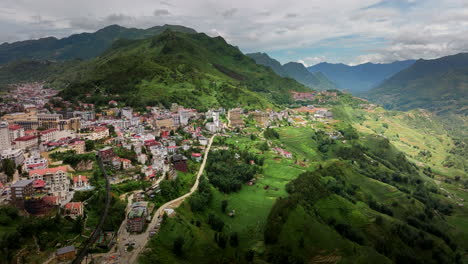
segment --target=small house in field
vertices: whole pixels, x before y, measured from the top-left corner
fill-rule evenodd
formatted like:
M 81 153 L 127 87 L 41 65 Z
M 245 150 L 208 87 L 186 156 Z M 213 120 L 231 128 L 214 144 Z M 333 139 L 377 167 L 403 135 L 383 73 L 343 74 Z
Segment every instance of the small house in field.
M 278 154 L 286 158 L 292 158 L 292 153 L 289 152 L 283 149 L 279 148 L 273 148 L 274 151 Z
M 71 202 L 66 204 L 65 204 L 64 208 L 65 210 L 64 214 L 66 215 L 64 216 L 70 216 L 71 218 L 75 218 L 79 216 L 83 216 L 84 208 L 83 203 L 81 202 Z
M 191 156 L 194 161 L 199 162 L 202 160 L 202 154 L 200 153 L 192 153 Z

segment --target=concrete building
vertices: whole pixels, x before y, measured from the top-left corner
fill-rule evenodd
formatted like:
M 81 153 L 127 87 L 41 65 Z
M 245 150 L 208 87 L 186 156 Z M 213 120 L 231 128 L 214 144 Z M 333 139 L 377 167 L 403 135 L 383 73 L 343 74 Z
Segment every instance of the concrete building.
M 28 180 L 22 180 L 18 181 L 12 185 L 11 186 L 11 198 L 12 204 L 16 206 L 18 208 L 23 209 L 24 207 L 24 200 L 28 197 L 32 195 L 34 191 L 33 184 L 34 180 L 30 179 Z
M 0 151 L 0 160 L 9 159 L 14 161 L 16 166 L 22 165 L 23 164 L 25 160 L 24 153 L 22 149 L 8 149 Z
M 44 180 L 46 183 L 45 187 L 51 195 L 58 196 L 62 200 L 66 199 L 69 191 L 70 184 L 70 180 L 67 174 L 68 170 L 67 166 L 60 166 L 60 167 L 41 169 L 33 170 L 29 171 L 29 179 L 35 180 L 38 179 Z
M 8 122 L 0 122 L 0 150 L 6 150 L 12 148 L 11 143 L 10 137 L 9 126 Z
M 39 140 L 39 138 L 40 137 L 31 135 L 32 136 L 25 136 L 18 138 L 14 140 L 15 146 L 16 149 L 20 149 L 25 150 L 33 148 L 38 146 Z
M 129 107 L 126 107 L 122 108 L 121 114 L 122 118 L 124 118 L 128 120 L 131 120 L 133 116 L 133 109 Z

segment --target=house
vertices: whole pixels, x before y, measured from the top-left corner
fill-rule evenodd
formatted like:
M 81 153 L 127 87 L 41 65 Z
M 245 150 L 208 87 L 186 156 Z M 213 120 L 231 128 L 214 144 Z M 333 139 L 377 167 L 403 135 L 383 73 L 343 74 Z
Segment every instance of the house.
M 68 166 L 61 166 L 59 167 L 42 169 L 38 169 L 29 171 L 29 179 L 35 180 L 38 179 L 43 180 L 47 183 L 45 187 L 51 195 L 59 196 L 61 200 L 66 199 L 69 192 L 70 180 L 67 175 L 68 171 Z
M 132 168 L 132 165 L 130 160 L 128 159 L 121 158 L 120 160 L 122 164 L 122 169 L 126 170 Z
M 78 176 L 73 177 L 73 188 L 76 189 L 81 188 L 85 188 L 83 189 L 89 188 L 89 184 L 88 179 L 87 177 L 82 175 L 78 175 Z
M 68 147 L 70 150 L 74 150 L 76 154 L 83 154 L 85 151 L 85 141 L 81 140 L 77 140 L 79 141 L 75 141 L 69 144 Z
M 137 161 L 141 164 L 146 164 L 147 160 L 147 155 L 142 153 L 141 153 L 137 155 Z
M 75 218 L 79 216 L 83 216 L 84 209 L 83 204 L 82 202 L 72 202 L 65 204 L 64 209 L 65 209 L 64 214 L 66 216 L 70 216 L 71 218 Z
M 113 148 L 108 146 L 109 147 L 105 147 L 99 150 L 98 153 L 99 156 L 103 162 L 108 162 L 112 161 L 112 159 L 116 156 L 113 150 Z
M 196 162 L 200 162 L 202 159 L 202 154 L 200 153 L 192 153 L 191 155 L 192 159 L 196 161 Z
M 66 246 L 68 247 L 59 248 L 56 252 L 56 259 L 59 261 L 73 260 L 75 258 L 76 254 L 76 250 L 74 246 Z
M 202 136 L 198 137 L 198 138 L 200 145 L 203 145 L 204 146 L 208 145 L 208 139 L 206 138 L 207 137 Z
M 112 160 L 112 167 L 116 170 L 120 170 L 121 168 L 121 159 L 118 157 L 114 157 Z
M 187 162 L 187 158 L 184 156 L 180 154 L 175 154 L 177 155 L 172 156 L 172 163 L 174 167 L 175 170 L 183 172 L 187 172 L 188 170 Z
M 274 151 L 278 154 L 286 158 L 292 158 L 292 153 L 289 152 L 283 149 L 279 148 L 273 148 Z
M 178 149 L 178 146 L 168 146 L 167 148 L 167 152 L 171 154 L 176 153 Z
M 24 207 L 24 201 L 27 197 L 31 196 L 34 192 L 33 184 L 34 180 L 28 179 L 30 180 L 21 180 L 11 185 L 11 202 L 18 208 L 23 209 Z

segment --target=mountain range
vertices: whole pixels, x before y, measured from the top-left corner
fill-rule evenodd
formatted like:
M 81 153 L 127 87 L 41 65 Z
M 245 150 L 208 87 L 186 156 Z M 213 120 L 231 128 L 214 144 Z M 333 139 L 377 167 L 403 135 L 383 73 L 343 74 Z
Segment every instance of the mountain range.
M 309 71 L 314 73 L 319 72 L 323 73 L 326 77 L 334 83 L 341 89 L 348 90 L 353 93 L 365 92 L 377 86 L 389 77 L 410 66 L 416 61 L 412 60 L 407 60 L 405 61 L 397 61 L 392 63 L 384 64 L 367 63 L 354 66 L 345 65 L 341 63 L 335 64 L 325 62 L 317 64 L 308 68 Z
M 117 25 L 111 25 L 92 33 L 84 33 L 76 34 L 60 39 L 53 37 L 48 37 L 35 40 L 29 40 L 10 43 L 4 43 L 0 45 L 0 64 L 18 60 L 59 60 L 82 59 L 87 59 L 95 57 L 101 54 L 112 45 L 113 42 L 118 39 L 142 39 L 157 35 L 168 29 L 175 31 L 194 34 L 196 31 L 190 28 L 174 25 L 169 25 L 157 26 L 146 29 L 127 28 Z
M 290 62 L 283 65 L 278 61 L 270 57 L 268 54 L 259 52 L 255 53 L 245 54 L 255 60 L 257 64 L 263 65 L 268 67 L 272 69 L 275 73 L 281 76 L 286 77 L 292 78 L 305 85 L 311 88 L 321 90 L 337 89 L 334 83 L 327 79 L 327 77 L 320 73 L 313 73 L 308 71 L 303 64 L 295 62 Z
M 392 109 L 407 110 L 415 108 L 424 108 L 441 114 L 446 113 L 468 114 L 468 53 L 461 53 L 454 55 L 431 60 L 418 60 L 410 67 L 396 74 L 377 87 L 369 91 L 365 96 L 369 99 L 377 103 L 382 104 L 387 108 Z
M 200 109 L 221 106 L 231 108 L 239 105 L 248 108 L 270 108 L 276 105 L 290 102 L 290 91 L 306 91 L 311 90 L 292 79 L 281 77 L 268 68 L 256 64 L 254 60 L 246 56 L 236 47 L 230 45 L 221 37 L 210 37 L 202 33 L 198 34 L 176 32 L 171 30 L 166 30 L 162 34 L 141 40 L 132 40 L 124 39 L 118 40 L 103 54 L 93 59 L 85 61 L 63 73 L 68 83 L 62 93 L 63 97 L 70 100 L 81 100 L 96 103 L 105 103 L 111 98 L 125 102 L 129 105 L 137 107 L 144 105 L 166 104 L 170 102 L 176 102 L 185 106 Z M 52 83 L 57 82 L 66 83 L 57 77 Z

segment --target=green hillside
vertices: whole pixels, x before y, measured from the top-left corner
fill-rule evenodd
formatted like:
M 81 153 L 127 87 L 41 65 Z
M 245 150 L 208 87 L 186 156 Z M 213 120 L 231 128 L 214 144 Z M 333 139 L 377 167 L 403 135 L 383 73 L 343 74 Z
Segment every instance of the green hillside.
M 376 88 L 370 91 L 366 96 L 373 101 L 383 105 L 389 109 L 408 110 L 418 108 L 422 108 L 430 110 L 440 114 L 452 113 L 466 115 L 468 111 L 468 54 L 462 54 L 464 53 L 432 60 L 420 60 L 408 68 L 395 75 Z
M 177 216 L 164 221 L 160 232 L 149 242 L 149 249 L 139 258 L 139 263 L 352 263 L 466 263 L 468 255 L 468 232 L 466 228 L 468 176 L 464 156 L 456 151 L 458 143 L 448 133 L 435 116 L 425 111 L 415 111 L 408 113 L 362 107 L 363 101 L 341 93 L 339 101 L 321 105 L 333 108 L 336 120 L 331 122 L 311 121 L 306 113 L 302 117 L 310 122 L 307 126 L 301 127 L 284 124 L 267 133 L 258 128 L 250 127 L 227 138 L 218 137 L 214 145 L 228 147 L 226 151 L 214 151 L 209 156 L 206 173 L 209 184 L 200 190 L 197 198 L 190 199 L 177 209 Z M 249 171 L 245 164 L 255 159 L 255 185 L 244 184 L 236 191 L 226 191 L 225 185 L 236 175 L 235 171 Z M 285 149 L 293 154 L 292 160 L 282 157 L 272 150 L 273 146 Z M 332 139 L 327 133 L 339 130 L 344 138 Z M 238 152 L 241 156 L 237 161 L 228 157 Z M 264 145 L 265 140 L 271 141 L 270 147 Z M 201 206 L 198 197 L 204 197 Z
M 62 96 L 71 100 L 81 100 L 101 104 L 105 103 L 112 98 L 119 101 L 123 101 L 132 106 L 167 104 L 174 102 L 190 107 L 201 109 L 218 106 L 233 107 L 240 105 L 250 108 L 270 108 L 277 104 L 290 103 L 290 91 L 306 91 L 310 89 L 289 78 L 282 78 L 269 69 L 258 65 L 251 59 L 242 54 L 238 48 L 230 45 L 221 37 L 212 38 L 204 34 L 188 34 L 170 31 L 166 31 L 160 35 L 142 40 L 122 40 L 115 42 L 111 48 L 98 58 L 84 62 L 83 70 L 75 74 L 80 77 L 74 80 L 62 91 Z M 84 96 L 87 92 L 91 96 Z
M 141 39 L 150 37 L 161 33 L 168 29 L 175 31 L 196 34 L 195 30 L 181 26 L 171 25 L 158 26 L 146 29 L 127 28 L 116 25 L 111 25 L 92 33 L 84 33 L 72 35 L 68 37 L 60 39 L 52 37 L 9 43 L 4 43 L 0 45 L 0 64 L 18 60 L 57 60 L 86 59 L 93 58 L 99 55 L 111 46 L 114 41 L 118 39 Z

